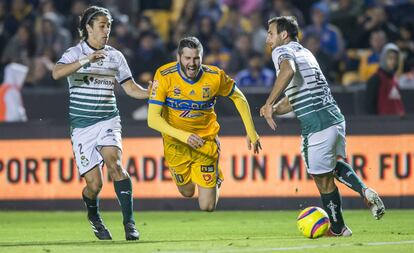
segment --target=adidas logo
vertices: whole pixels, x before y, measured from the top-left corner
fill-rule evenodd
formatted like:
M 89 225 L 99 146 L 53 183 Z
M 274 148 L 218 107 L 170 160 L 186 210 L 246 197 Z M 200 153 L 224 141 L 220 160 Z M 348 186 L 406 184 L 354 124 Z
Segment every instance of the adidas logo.
M 195 95 L 195 91 L 194 90 L 190 90 L 192 91 L 188 94 L 191 95 Z

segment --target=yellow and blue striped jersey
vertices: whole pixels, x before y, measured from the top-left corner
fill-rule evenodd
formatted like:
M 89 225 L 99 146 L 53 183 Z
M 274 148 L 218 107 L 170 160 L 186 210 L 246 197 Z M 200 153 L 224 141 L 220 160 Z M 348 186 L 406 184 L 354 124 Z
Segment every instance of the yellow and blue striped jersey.
M 207 140 L 212 140 L 218 133 L 220 127 L 218 123 L 214 108 L 217 96 L 229 96 L 233 93 L 235 86 L 235 82 L 222 70 L 214 66 L 207 65 L 203 65 L 198 75 L 195 80 L 187 79 L 181 72 L 179 62 L 173 62 L 164 65 L 157 70 L 153 81 L 159 82 L 152 87 L 149 103 L 163 105 L 162 117 L 173 127 L 196 134 Z M 173 138 L 164 135 L 163 138 Z

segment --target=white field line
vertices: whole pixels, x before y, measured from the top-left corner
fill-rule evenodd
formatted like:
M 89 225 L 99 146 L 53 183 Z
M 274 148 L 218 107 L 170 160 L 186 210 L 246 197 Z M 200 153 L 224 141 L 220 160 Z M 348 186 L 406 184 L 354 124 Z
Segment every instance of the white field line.
M 378 242 L 356 243 L 342 243 L 337 244 L 337 243 L 313 245 L 307 245 L 287 247 L 262 248 L 235 249 L 221 249 L 217 250 L 187 251 L 157 251 L 157 253 L 198 253 L 202 252 L 215 253 L 224 253 L 226 252 L 231 253 L 236 252 L 234 253 L 245 252 L 259 252 L 280 251 L 303 250 L 307 249 L 322 248 L 332 248 L 356 246 L 360 247 L 363 246 L 372 246 L 393 245 L 414 244 L 414 239 L 409 241 L 385 242 Z

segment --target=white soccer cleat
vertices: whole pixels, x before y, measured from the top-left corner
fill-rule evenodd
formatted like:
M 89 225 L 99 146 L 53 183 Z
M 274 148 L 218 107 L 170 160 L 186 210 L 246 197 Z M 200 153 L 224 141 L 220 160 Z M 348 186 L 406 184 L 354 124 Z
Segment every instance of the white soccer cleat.
M 377 192 L 370 188 L 366 188 L 364 191 L 364 193 L 365 199 L 371 211 L 374 218 L 378 220 L 381 219 L 385 212 L 385 207 L 382 201 Z
M 352 236 L 352 231 L 345 225 L 342 229 L 340 233 L 339 234 L 335 233 L 331 230 L 331 228 L 329 229 L 325 235 L 325 236 L 330 237 L 348 237 Z

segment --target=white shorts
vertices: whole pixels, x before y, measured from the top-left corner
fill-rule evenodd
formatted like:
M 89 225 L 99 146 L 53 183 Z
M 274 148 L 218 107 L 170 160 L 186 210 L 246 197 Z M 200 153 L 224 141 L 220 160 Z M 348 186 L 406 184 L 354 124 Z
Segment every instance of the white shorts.
M 121 125 L 120 117 L 118 116 L 108 120 L 102 121 L 90 126 L 83 128 L 77 128 L 73 129 L 71 137 L 73 151 L 78 169 L 81 176 L 82 176 L 97 165 L 102 169 L 103 163 L 103 158 L 100 153 L 101 148 L 104 146 L 117 146 L 122 152 Z
M 337 157 L 340 156 L 344 158 L 346 157 L 346 153 L 345 148 L 346 148 L 345 129 L 345 122 L 343 122 L 325 129 L 315 133 L 311 133 L 306 136 L 302 136 L 302 156 L 305 162 L 307 169 L 308 173 L 316 175 L 323 174 L 331 172 L 335 168 L 337 161 Z

